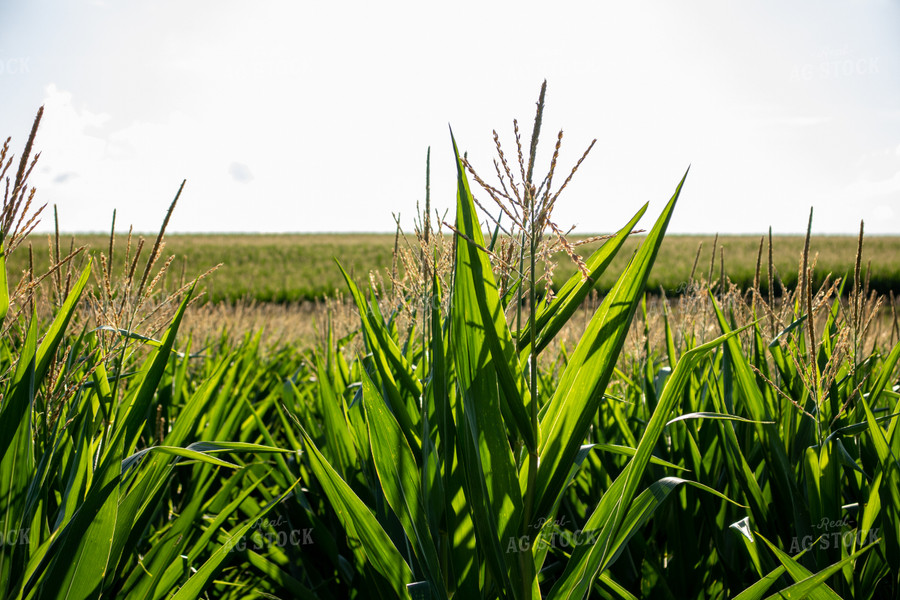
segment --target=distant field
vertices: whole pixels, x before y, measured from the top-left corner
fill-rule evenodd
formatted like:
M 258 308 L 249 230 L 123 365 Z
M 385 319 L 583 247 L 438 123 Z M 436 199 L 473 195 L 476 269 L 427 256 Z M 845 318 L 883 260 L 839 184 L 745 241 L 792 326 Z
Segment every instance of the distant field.
M 191 234 L 168 236 L 163 256 L 176 255 L 167 279 L 169 288 L 180 281 L 183 266 L 188 277 L 198 274 L 219 263 L 224 265 L 202 285 L 211 301 L 249 299 L 265 302 L 285 302 L 321 298 L 346 289 L 333 257 L 338 257 L 358 281 L 365 280 L 370 270 L 390 271 L 394 237 L 388 234 L 309 234 L 255 235 Z M 709 272 L 713 235 L 687 236 L 670 235 L 666 237 L 648 283 L 648 290 L 658 290 L 660 286 L 672 293 L 688 280 L 699 243 L 703 243 L 697 273 L 705 278 Z M 870 286 L 879 291 L 900 293 L 900 236 L 866 238 L 863 263 L 871 262 Z M 725 274 L 742 287 L 752 283 L 756 262 L 759 236 L 720 236 L 712 277 L 719 278 L 720 252 L 724 247 Z M 829 272 L 839 275 L 852 272 L 858 240 L 850 236 L 825 236 L 811 239 L 811 256 L 818 253 L 817 280 Z M 798 259 L 804 245 L 802 236 L 775 236 L 774 255 L 777 273 L 788 284 L 796 283 Z M 631 255 L 641 237 L 636 235 L 626 246 L 600 283 L 600 289 L 608 289 Z M 75 245 L 88 245 L 93 253 L 108 252 L 108 235 L 77 235 Z M 10 274 L 12 278 L 27 266 L 28 250 L 22 247 L 11 256 Z M 36 237 L 33 241 L 37 268 L 47 267 L 47 238 Z M 559 285 L 574 271 L 563 254 L 554 281 Z M 124 270 L 125 236 L 117 240 L 115 255 L 116 269 Z M 63 236 L 62 255 L 66 254 L 72 236 Z M 596 248 L 595 244 L 581 248 L 584 255 Z M 146 239 L 144 253 L 149 251 L 153 238 Z

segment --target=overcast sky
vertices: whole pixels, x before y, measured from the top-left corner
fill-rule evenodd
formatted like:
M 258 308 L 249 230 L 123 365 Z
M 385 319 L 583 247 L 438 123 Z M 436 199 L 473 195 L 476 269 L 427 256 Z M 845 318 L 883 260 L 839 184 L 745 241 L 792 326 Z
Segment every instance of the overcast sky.
M 455 202 L 455 175 L 448 125 L 472 162 L 486 175 L 493 173 L 492 129 L 497 129 L 508 155 L 514 155 L 513 118 L 529 133 L 539 86 L 549 80 L 539 172 L 544 171 L 556 130 L 565 130 L 561 167 L 567 169 L 595 137 L 599 141 L 553 213 L 560 225 L 583 233 L 616 230 L 644 201 L 652 202 L 645 226 L 659 212 L 688 165 L 693 165 L 670 230 L 678 232 L 762 233 L 771 224 L 777 234 L 803 231 L 810 205 L 815 207 L 814 232 L 854 233 L 865 218 L 867 233 L 900 234 L 900 3 L 887 1 L 633 2 L 425 3 L 35 0 L 0 3 L 0 134 L 20 153 L 38 106 L 46 108 L 36 147 L 44 152 L 33 179 L 40 200 L 58 205 L 64 231 L 107 230 L 113 208 L 117 208 L 119 229 L 155 230 L 182 179 L 188 181 L 170 231 L 389 231 L 396 211 L 409 229 L 417 200 L 424 200 L 426 147 L 432 146 L 432 200 L 443 209 Z

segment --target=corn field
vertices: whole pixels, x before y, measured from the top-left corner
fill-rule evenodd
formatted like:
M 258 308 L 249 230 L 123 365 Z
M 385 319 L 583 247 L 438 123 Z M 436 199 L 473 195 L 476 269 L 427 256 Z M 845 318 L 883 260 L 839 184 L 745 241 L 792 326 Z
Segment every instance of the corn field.
M 177 335 L 195 292 L 191 284 L 167 296 L 158 286 L 171 262 L 161 260 L 166 219 L 150 252 L 128 240 L 124 273 L 113 269 L 113 243 L 99 261 L 56 247 L 53 268 L 44 278 L 30 271 L 11 287 L 5 257 L 22 247 L 39 214 L 27 182 L 39 116 L 15 174 L 8 141 L 0 156 L 0 175 L 8 182 L 0 228 L 0 374 L 0 598 L 321 598 L 510 599 L 565 598 L 894 598 L 900 596 L 900 401 L 895 331 L 882 332 L 885 308 L 862 274 L 863 230 L 854 274 L 813 287 L 815 258 L 803 253 L 795 289 L 778 288 L 779 276 L 760 252 L 754 287 L 742 291 L 725 277 L 693 275 L 681 297 L 648 299 L 647 282 L 688 174 L 681 180 L 574 345 L 557 340 L 648 211 L 647 204 L 584 258 L 551 218 L 556 199 L 584 160 L 551 192 L 562 133 L 546 177 L 533 184 L 544 91 L 528 148 L 515 128 L 518 164 L 508 164 L 497 136 L 499 184 L 488 184 L 456 150 L 457 202 L 450 236 L 438 235 L 427 200 L 393 298 L 343 272 L 358 324 L 341 338 L 323 315 L 320 342 L 263 349 L 258 335 L 195 340 Z M 538 265 L 555 249 L 570 254 L 577 270 L 555 294 L 540 279 Z M 497 204 L 485 227 L 470 180 Z

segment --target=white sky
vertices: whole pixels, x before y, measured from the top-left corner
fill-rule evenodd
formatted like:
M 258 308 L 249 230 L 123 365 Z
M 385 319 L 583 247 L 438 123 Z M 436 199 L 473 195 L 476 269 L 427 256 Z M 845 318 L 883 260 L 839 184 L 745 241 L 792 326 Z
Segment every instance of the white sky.
M 64 231 L 106 231 L 114 207 L 118 209 L 118 229 L 155 230 L 182 179 L 189 180 L 169 231 L 390 231 L 395 211 L 409 230 L 416 200 L 424 200 L 425 149 L 432 145 L 432 201 L 443 210 L 455 202 L 455 175 L 448 126 L 484 176 L 493 174 L 491 129 L 497 128 L 509 156 L 514 155 L 512 119 L 517 117 L 527 139 L 541 80 L 549 80 L 539 172 L 543 174 L 557 130 L 565 129 L 560 173 L 568 170 L 593 137 L 599 141 L 554 211 L 559 225 L 584 233 L 618 229 L 644 201 L 652 201 L 644 226 L 651 224 L 689 164 L 693 166 L 669 231 L 682 232 L 762 233 L 771 224 L 777 234 L 804 231 L 809 207 L 815 206 L 814 232 L 854 233 L 863 218 L 869 233 L 900 234 L 900 3 L 886 1 L 634 2 L 414 3 L 34 0 L 0 3 L 0 136 L 13 135 L 13 150 L 20 153 L 37 107 L 47 107 L 36 147 L 44 152 L 33 179 L 40 200 L 58 205 Z

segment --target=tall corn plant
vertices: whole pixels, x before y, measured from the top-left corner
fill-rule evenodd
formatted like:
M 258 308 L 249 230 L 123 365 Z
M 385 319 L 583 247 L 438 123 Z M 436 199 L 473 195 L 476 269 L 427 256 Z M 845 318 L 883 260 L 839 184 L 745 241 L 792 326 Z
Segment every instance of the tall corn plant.
M 39 112 L 12 186 L 7 181 L 0 230 L 0 318 L 7 318 L 0 348 L 0 490 L 0 599 L 129 597 L 134 598 L 197 598 L 213 586 L 216 575 L 237 557 L 233 546 L 292 491 L 298 479 L 285 466 L 281 473 L 221 458 L 222 451 L 234 455 L 284 452 L 240 420 L 256 413 L 241 394 L 215 394 L 230 389 L 225 383 L 228 367 L 238 357 L 225 355 L 203 384 L 192 391 L 185 380 L 190 352 L 180 355 L 175 349 L 176 334 L 192 294 L 188 291 L 160 339 L 154 340 L 130 330 L 77 326 L 84 315 L 79 308 L 89 287 L 92 263 L 73 273 L 71 260 L 65 263 L 68 275 L 55 277 L 62 293 L 55 313 L 47 323 L 34 313 L 36 278 L 28 274 L 11 303 L 4 258 L 36 224 L 36 214 L 27 217 L 35 189 L 28 190 L 29 156 L 41 116 Z M 290 576 L 277 577 L 282 561 L 275 553 L 241 557 L 300 595 L 309 590 Z M 158 277 L 148 277 L 161 245 L 162 228 L 135 297 L 143 302 Z M 0 155 L 0 174 L 4 177 L 12 162 L 6 142 Z M 110 300 L 122 307 L 130 289 Z M 210 524 L 203 524 L 202 514 L 216 516 Z M 186 468 L 193 477 L 177 483 Z M 102 349 L 111 336 L 114 340 L 111 351 Z M 139 353 L 130 352 L 137 342 L 145 348 Z M 263 503 L 252 497 L 262 487 Z M 59 274 L 64 263 L 57 262 L 52 273 Z M 224 480 L 221 491 L 212 481 Z
M 714 486 L 747 506 L 718 503 L 709 495 L 680 494 L 679 502 L 662 506 L 647 530 L 640 532 L 602 584 L 603 591 L 617 597 L 625 589 L 674 597 L 735 597 L 739 598 L 820 597 L 888 598 L 896 595 L 896 572 L 889 561 L 895 552 L 893 512 L 895 491 L 882 483 L 893 467 L 886 440 L 893 439 L 897 392 L 888 385 L 895 380 L 900 349 L 887 347 L 853 324 L 870 323 L 877 304 L 852 293 L 846 305 L 840 300 L 840 284 L 826 283 L 817 293 L 808 286 L 786 293 L 780 304 L 763 300 L 757 285 L 746 302 L 735 288 L 710 295 L 705 283 L 681 301 L 680 323 L 664 310 L 660 321 L 662 353 L 646 345 L 644 359 L 631 361 L 620 372 L 611 393 L 627 401 L 595 419 L 593 432 L 604 455 L 590 455 L 564 499 L 566 511 L 576 514 L 604 489 L 603 475 L 620 467 L 609 458 L 618 442 L 630 446 L 628 423 L 647 422 L 673 366 L 698 344 L 685 329 L 715 327 L 728 336 L 741 322 L 745 333 L 727 338 L 722 351 L 708 356 L 694 372 L 682 398 L 683 415 L 671 421 L 654 454 L 661 462 L 651 467 L 652 479 L 668 465 L 690 470 L 697 481 Z M 854 351 L 854 338 L 859 348 L 874 341 L 875 352 L 867 355 Z M 645 336 L 651 331 L 645 307 Z M 806 252 L 800 268 L 806 270 Z
M 307 463 L 348 537 L 358 543 L 355 566 L 363 572 L 375 571 L 377 587 L 385 596 L 492 598 L 585 597 L 621 554 L 628 541 L 676 486 L 686 482 L 725 498 L 708 486 L 671 476 L 645 483 L 652 452 L 696 367 L 732 333 L 682 354 L 634 448 L 624 449 L 632 458 L 585 514 L 574 551 L 570 555 L 550 548 L 546 540 L 556 521 L 561 499 L 593 446 L 587 443 L 595 416 L 609 408 L 605 393 L 681 190 L 683 180 L 589 324 L 553 389 L 538 386 L 537 356 L 572 315 L 621 247 L 647 206 L 591 256 L 552 300 L 538 305 L 534 269 L 537 234 L 533 229 L 523 237 L 521 264 L 533 267 L 502 292 L 490 264 L 496 233 L 489 244 L 482 233 L 465 169 L 454 140 L 457 174 L 456 238 L 450 290 L 445 290 L 434 272 L 426 337 L 418 351 L 402 345 L 374 298 L 369 301 L 345 271 L 345 277 L 359 312 L 368 354 L 349 375 L 360 382 L 352 401 L 323 407 L 331 433 L 316 444 L 314 422 L 301 423 Z M 540 117 L 539 108 L 520 219 L 540 224 L 543 205 L 530 179 Z M 534 309 L 522 316 L 520 304 L 507 314 L 518 289 Z M 449 292 L 449 314 L 441 313 L 441 297 Z M 323 406 L 336 400 L 322 395 Z
M 729 487 L 744 494 L 751 508 L 739 527 L 746 534 L 741 540 L 760 580 L 741 594 L 742 598 L 762 597 L 781 572 L 788 585 L 782 592 L 798 593 L 818 580 L 820 597 L 886 598 L 898 594 L 898 539 L 895 518 L 900 507 L 895 485 L 883 483 L 896 477 L 896 418 L 898 410 L 895 381 L 900 351 L 900 344 L 884 349 L 869 329 L 878 307 L 859 276 L 864 236 L 861 225 L 855 274 L 846 305 L 841 300 L 844 283 L 827 279 L 819 291 L 813 290 L 810 253 L 811 211 L 806 243 L 800 262 L 800 286 L 783 300 L 782 315 L 776 319 L 771 300 L 760 307 L 770 315 L 768 332 L 761 319 L 755 322 L 747 348 L 730 339 L 720 370 L 732 385 L 715 387 L 723 411 L 760 421 L 738 438 L 734 432 L 723 428 L 724 439 L 740 461 L 745 473 L 729 468 Z M 715 300 L 711 300 L 716 322 L 723 333 L 732 330 L 735 319 L 734 306 L 729 314 Z M 862 349 L 863 339 L 875 339 L 870 354 Z M 745 475 L 753 472 L 763 485 Z M 744 456 L 751 447 L 761 450 Z

